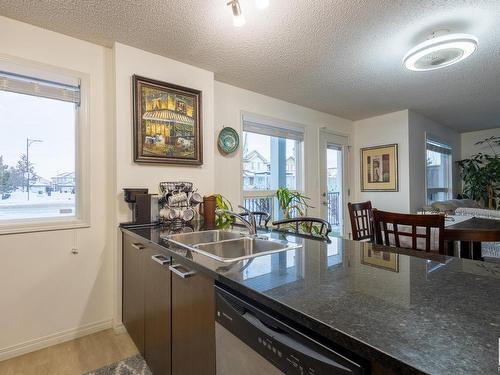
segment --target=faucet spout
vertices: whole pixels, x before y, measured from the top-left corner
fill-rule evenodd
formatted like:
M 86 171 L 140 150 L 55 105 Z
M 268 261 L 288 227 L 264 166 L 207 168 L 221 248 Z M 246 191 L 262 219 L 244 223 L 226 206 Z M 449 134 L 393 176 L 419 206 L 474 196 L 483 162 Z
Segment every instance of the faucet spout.
M 219 209 L 216 210 L 217 213 L 223 213 L 239 219 L 242 223 L 248 230 L 250 235 L 252 236 L 256 236 L 257 234 L 256 221 L 254 215 L 250 211 L 245 208 L 241 206 L 237 206 L 243 209 L 248 215 L 248 219 L 237 213 L 233 212 L 229 210 Z

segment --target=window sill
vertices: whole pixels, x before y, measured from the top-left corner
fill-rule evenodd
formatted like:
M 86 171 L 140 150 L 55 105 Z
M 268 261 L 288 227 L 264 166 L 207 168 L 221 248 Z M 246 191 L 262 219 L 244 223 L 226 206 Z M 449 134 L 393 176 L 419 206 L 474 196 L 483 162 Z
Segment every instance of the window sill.
M 0 224 L 0 235 L 19 234 L 24 233 L 39 232 L 54 231 L 76 229 L 86 228 L 90 227 L 90 223 L 79 219 L 63 219 L 47 220 L 42 219 L 38 220 L 25 220 L 17 222 L 12 221 Z

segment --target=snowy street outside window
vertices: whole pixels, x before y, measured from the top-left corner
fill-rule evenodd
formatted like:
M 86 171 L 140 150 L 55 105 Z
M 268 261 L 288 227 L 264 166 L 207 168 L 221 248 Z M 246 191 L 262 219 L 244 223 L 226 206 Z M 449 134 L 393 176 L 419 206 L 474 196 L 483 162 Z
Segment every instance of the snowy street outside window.
M 75 142 L 75 103 L 0 90 L 0 223 L 9 220 L 71 217 L 76 215 Z

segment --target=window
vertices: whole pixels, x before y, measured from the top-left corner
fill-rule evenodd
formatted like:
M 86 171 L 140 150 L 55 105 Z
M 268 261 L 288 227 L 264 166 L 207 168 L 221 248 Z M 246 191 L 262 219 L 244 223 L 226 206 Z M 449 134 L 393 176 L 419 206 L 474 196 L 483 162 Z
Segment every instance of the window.
M 452 198 L 452 151 L 450 147 L 442 143 L 437 142 L 428 138 L 426 144 L 426 195 L 427 205 L 437 201 L 447 200 Z
M 246 207 L 251 210 L 271 212 L 275 219 L 277 214 L 273 209 L 275 192 L 281 186 L 285 186 L 292 190 L 303 190 L 302 181 L 303 170 L 302 166 L 303 144 L 303 131 L 284 128 L 244 120 L 243 125 L 243 188 Z
M 64 76 L 51 70 L 43 71 L 34 68 L 15 65 L 18 69 L 7 69 L 0 64 L 0 152 L 0 229 L 8 225 L 22 224 L 28 230 L 25 224 L 36 224 L 40 226 L 40 222 L 73 221 L 86 216 L 79 208 L 82 187 L 80 183 L 83 172 L 78 167 L 80 158 L 77 151 L 81 152 L 81 147 L 76 147 L 79 138 L 80 100 L 80 79 L 72 76 Z

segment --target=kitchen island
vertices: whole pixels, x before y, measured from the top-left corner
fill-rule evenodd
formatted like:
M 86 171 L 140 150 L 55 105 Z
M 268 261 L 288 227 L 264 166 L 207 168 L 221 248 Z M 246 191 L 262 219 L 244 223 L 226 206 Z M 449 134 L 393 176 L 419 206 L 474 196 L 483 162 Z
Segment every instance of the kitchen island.
M 380 364 L 383 373 L 478 374 L 498 373 L 498 339 L 500 335 L 500 264 L 487 263 L 383 247 L 332 237 L 329 242 L 308 239 L 292 235 L 267 231 L 258 231 L 260 235 L 297 244 L 302 247 L 233 263 L 223 263 L 192 251 L 174 246 L 163 238 L 172 232 L 159 227 L 123 227 L 122 231 L 168 256 L 172 256 L 187 267 L 210 276 L 218 284 L 231 289 L 255 301 L 276 314 L 308 331 L 317 340 L 327 346 L 332 345 L 346 350 L 371 364 L 374 373 Z

